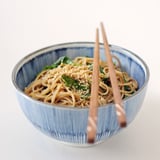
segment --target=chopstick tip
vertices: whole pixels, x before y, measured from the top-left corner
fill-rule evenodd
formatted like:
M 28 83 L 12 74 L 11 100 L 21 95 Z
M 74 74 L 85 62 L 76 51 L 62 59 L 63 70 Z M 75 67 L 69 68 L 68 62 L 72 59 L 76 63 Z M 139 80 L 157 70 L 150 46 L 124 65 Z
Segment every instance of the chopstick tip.
M 125 128 L 127 125 L 126 121 L 120 123 L 121 128 Z
M 94 139 L 90 138 L 89 137 L 88 142 L 90 144 L 92 144 L 96 141 Z

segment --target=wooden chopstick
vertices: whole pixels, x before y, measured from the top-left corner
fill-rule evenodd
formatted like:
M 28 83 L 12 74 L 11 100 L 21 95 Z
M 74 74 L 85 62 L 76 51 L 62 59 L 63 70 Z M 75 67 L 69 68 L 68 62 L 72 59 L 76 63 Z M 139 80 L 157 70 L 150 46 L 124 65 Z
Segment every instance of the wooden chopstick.
M 109 68 L 109 73 L 112 87 L 113 91 L 114 100 L 115 104 L 116 112 L 119 123 L 121 127 L 126 127 L 127 123 L 126 122 L 126 117 L 122 102 L 122 100 L 120 92 L 118 85 L 117 79 L 113 63 L 112 58 L 109 47 L 108 41 L 106 35 L 106 34 L 103 23 L 101 23 L 102 36 L 103 38 L 105 51 L 106 55 Z
M 92 80 L 91 89 L 91 95 L 89 111 L 88 119 L 87 134 L 88 143 L 94 143 L 95 141 L 96 134 L 97 128 L 97 114 L 98 102 L 98 98 L 99 82 L 99 32 L 97 28 L 96 31 L 96 40 L 94 50 L 93 68 Z

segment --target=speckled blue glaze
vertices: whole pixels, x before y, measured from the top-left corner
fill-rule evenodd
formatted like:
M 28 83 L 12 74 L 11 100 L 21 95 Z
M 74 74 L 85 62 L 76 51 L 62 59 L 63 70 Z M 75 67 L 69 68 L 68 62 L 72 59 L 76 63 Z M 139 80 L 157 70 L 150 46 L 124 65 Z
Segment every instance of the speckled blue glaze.
M 29 97 L 23 93 L 24 88 L 29 84 L 42 69 L 44 66 L 52 64 L 55 61 L 60 57 L 65 55 L 73 58 L 79 56 L 86 56 L 93 57 L 94 43 L 90 42 L 75 42 L 73 43 L 68 43 L 51 46 L 37 51 L 28 55 L 18 62 L 14 68 L 12 74 L 12 81 L 16 89 L 17 97 L 21 107 L 24 113 L 28 119 L 35 127 L 39 129 L 44 133 L 62 142 L 73 144 L 80 145 L 80 146 L 87 145 L 87 136 L 86 131 L 88 119 L 88 108 L 82 109 L 69 107 L 67 108 L 58 106 L 54 106 L 44 103 L 40 102 Z M 146 91 L 149 78 L 149 70 L 147 66 L 143 60 L 139 57 L 133 53 L 127 50 L 117 46 L 111 45 L 110 46 L 111 53 L 115 55 L 119 58 L 122 65 L 122 69 L 126 71 L 134 78 L 138 81 L 139 86 L 139 90 L 131 97 L 123 100 L 124 106 L 126 112 L 127 120 L 128 125 L 133 121 L 141 107 L 145 96 Z M 96 140 L 97 143 L 103 141 L 113 135 L 118 133 L 121 129 L 119 126 L 115 112 L 114 104 L 107 104 L 109 105 L 98 107 L 98 126 Z M 102 60 L 106 60 L 104 52 L 103 44 L 100 44 L 100 56 Z

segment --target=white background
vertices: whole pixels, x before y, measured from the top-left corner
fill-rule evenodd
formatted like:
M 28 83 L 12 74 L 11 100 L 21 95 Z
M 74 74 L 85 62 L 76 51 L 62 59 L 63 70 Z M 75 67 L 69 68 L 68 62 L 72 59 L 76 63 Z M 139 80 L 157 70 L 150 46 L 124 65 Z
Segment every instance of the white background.
M 78 1 L 74 0 L 0 0 L 0 67 L 1 71 L 0 84 L 0 98 L 1 102 L 0 107 L 0 160 L 30 160 L 34 159 L 43 160 L 59 159 L 70 160 L 94 160 L 98 159 L 103 160 L 143 160 L 159 160 L 160 158 L 160 68 L 160 0 L 81 0 Z M 144 102 L 142 108 L 133 123 L 119 134 L 114 136 L 103 143 L 90 148 L 77 148 L 59 144 L 41 133 L 30 124 L 23 114 L 19 106 L 15 95 L 15 91 L 11 81 L 11 73 L 14 66 L 20 59 L 29 53 L 41 48 L 51 45 L 59 43 L 75 41 L 95 41 L 95 30 L 103 20 L 108 35 L 109 43 L 121 46 L 134 52 L 144 59 L 150 69 L 150 79 L 147 94 Z

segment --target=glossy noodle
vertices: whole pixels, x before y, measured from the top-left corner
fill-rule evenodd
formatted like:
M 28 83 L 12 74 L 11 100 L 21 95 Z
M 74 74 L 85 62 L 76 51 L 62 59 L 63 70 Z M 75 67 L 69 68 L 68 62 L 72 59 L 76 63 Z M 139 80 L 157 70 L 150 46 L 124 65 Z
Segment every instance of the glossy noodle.
M 24 89 L 25 93 L 34 99 L 55 105 L 65 106 L 82 107 L 88 107 L 90 102 L 91 83 L 92 79 L 93 58 L 85 57 L 77 57 L 72 60 L 67 57 L 60 57 L 57 61 L 50 66 L 46 66 L 37 76 L 35 80 Z M 109 76 L 108 67 L 106 62 L 100 61 L 100 65 L 99 72 L 100 70 L 99 85 L 99 91 L 98 102 L 100 106 L 109 103 L 113 102 L 113 94 L 110 80 Z M 138 88 L 138 82 L 131 77 L 125 72 L 121 71 L 119 62 L 116 57 L 115 69 L 119 87 L 122 98 L 128 97 L 135 93 Z

